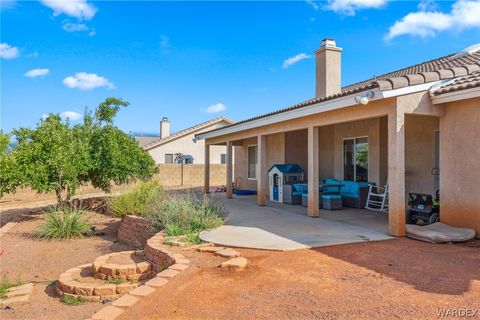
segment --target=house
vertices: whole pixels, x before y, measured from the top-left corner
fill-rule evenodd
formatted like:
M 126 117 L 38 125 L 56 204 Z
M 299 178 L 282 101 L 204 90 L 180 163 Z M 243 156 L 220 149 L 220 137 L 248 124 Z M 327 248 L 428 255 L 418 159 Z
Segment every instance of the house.
M 308 187 L 308 217 L 319 217 L 319 180 L 329 178 L 368 182 L 383 186 L 389 184 L 388 230 L 391 235 L 404 237 L 408 192 L 419 192 L 433 194 L 436 189 L 440 190 L 441 221 L 454 226 L 473 228 L 480 234 L 480 43 L 453 54 L 411 66 L 353 84 L 341 88 L 341 50 L 333 39 L 324 39 L 316 53 L 316 97 L 292 106 L 196 135 L 198 139 L 206 140 L 206 154 L 216 146 L 226 146 L 228 155 L 235 151 L 235 165 L 227 163 L 227 198 L 232 197 L 231 180 L 240 176 L 241 188 L 257 189 L 257 205 L 264 205 L 269 192 L 267 170 L 275 163 L 295 163 L 304 168 Z M 209 186 L 208 174 L 204 185 Z
M 204 150 L 205 144 L 204 140 L 198 141 L 194 139 L 196 134 L 224 127 L 233 124 L 233 121 L 224 117 L 218 117 L 182 130 L 172 134 L 170 132 L 170 122 L 166 116 L 160 121 L 160 136 L 154 137 L 143 137 L 141 136 L 135 137 L 139 143 L 154 159 L 156 164 L 173 163 L 184 163 L 205 164 L 205 154 Z M 212 164 L 226 164 L 226 146 L 213 146 L 211 149 L 211 157 L 209 162 Z

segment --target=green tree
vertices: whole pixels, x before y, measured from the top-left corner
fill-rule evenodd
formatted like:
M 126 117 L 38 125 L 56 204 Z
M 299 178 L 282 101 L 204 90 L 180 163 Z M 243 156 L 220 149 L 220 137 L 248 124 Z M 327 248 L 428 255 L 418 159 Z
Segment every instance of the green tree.
M 153 160 L 148 153 L 141 148 L 132 136 L 125 133 L 113 125 L 113 121 L 121 107 L 128 107 L 128 102 L 115 98 L 108 98 L 96 108 L 94 115 L 86 109 L 82 124 L 72 125 L 67 121 L 63 120 L 58 114 L 51 114 L 39 123 L 35 129 L 29 129 L 23 128 L 13 131 L 17 144 L 15 149 L 9 152 L 2 150 L 2 169 L 0 173 L 0 192 L 14 192 L 16 187 L 29 187 L 41 193 L 55 192 L 59 204 L 69 201 L 79 187 L 88 183 L 107 192 L 111 190 L 112 184 L 122 184 L 138 179 L 147 180 L 157 171 Z M 3 161 L 15 172 L 9 175 L 3 168 Z M 5 137 L 1 136 L 1 143 L 3 148 Z
M 18 171 L 16 169 L 15 158 L 10 155 L 12 151 L 10 145 L 10 135 L 6 134 L 0 130 L 0 181 L 0 197 L 5 193 L 13 192 L 19 184 L 20 182 L 17 175 Z

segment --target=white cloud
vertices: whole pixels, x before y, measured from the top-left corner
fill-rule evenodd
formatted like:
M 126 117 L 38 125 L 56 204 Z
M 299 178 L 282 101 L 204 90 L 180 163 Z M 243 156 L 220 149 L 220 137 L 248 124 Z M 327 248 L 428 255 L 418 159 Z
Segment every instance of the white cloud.
M 282 65 L 282 68 L 285 69 L 294 64 L 302 60 L 307 59 L 313 57 L 310 55 L 305 54 L 307 53 L 301 53 L 299 54 L 298 54 L 285 60 Z
M 387 3 L 387 0 L 328 0 L 328 4 L 323 8 L 326 10 L 330 10 L 342 14 L 351 16 L 355 15 L 356 11 L 364 9 L 374 9 L 379 8 L 383 6 Z
M 313 1 L 315 0 L 306 0 L 307 4 L 311 5 L 313 9 L 317 10 L 321 8 L 320 7 L 318 4 Z
M 13 59 L 19 56 L 19 49 L 16 47 L 14 47 L 6 43 L 0 43 L 0 58 L 5 59 Z
M 43 68 L 38 68 L 30 70 L 23 75 L 26 77 L 34 78 L 37 77 L 44 76 L 48 74 L 49 74 L 49 69 Z
M 89 27 L 86 25 L 82 23 L 73 23 L 68 20 L 65 20 L 62 25 L 62 29 L 63 29 L 68 32 L 72 32 L 87 31 L 89 30 Z
M 64 14 L 81 20 L 84 19 L 89 20 L 93 18 L 97 11 L 97 10 L 94 6 L 90 4 L 85 0 L 40 0 L 44 5 L 50 8 L 54 11 L 54 16 L 58 16 Z
M 384 37 L 389 40 L 401 35 L 410 35 L 424 37 L 434 36 L 439 32 L 445 31 L 451 29 L 455 29 L 460 30 L 470 28 L 480 27 L 480 0 L 459 0 L 452 5 L 452 10 L 448 13 L 444 13 L 436 11 L 423 11 L 413 12 L 408 14 L 400 20 L 395 22 L 389 29 L 388 34 Z M 425 8 L 428 9 L 431 7 L 419 6 L 420 11 Z
M 63 82 L 67 87 L 71 88 L 75 88 L 83 90 L 89 90 L 100 87 L 106 87 L 109 89 L 115 89 L 114 84 L 110 82 L 107 78 L 92 73 L 78 72 L 74 76 L 70 76 L 64 79 Z
M 213 105 L 212 105 L 205 109 L 203 111 L 207 113 L 217 113 L 221 112 L 226 111 L 227 108 L 226 107 L 223 103 L 218 103 Z
M 73 111 L 65 111 L 60 114 L 60 116 L 64 119 L 66 119 L 74 121 L 79 120 L 82 116 L 81 114 Z

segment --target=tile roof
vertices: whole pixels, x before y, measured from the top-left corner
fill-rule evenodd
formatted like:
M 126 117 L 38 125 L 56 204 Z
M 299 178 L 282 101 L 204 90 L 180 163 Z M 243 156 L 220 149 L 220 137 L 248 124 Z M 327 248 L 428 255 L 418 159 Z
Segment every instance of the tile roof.
M 342 88 L 340 93 L 320 98 L 313 98 L 294 105 L 237 122 L 225 127 L 231 127 L 248 122 L 285 112 L 301 108 L 326 101 L 375 88 L 382 91 L 396 89 L 441 80 L 454 78 L 471 74 L 480 70 L 480 50 L 477 49 L 463 54 L 452 54 L 411 66 L 391 72 L 349 85 Z M 479 44 L 468 48 L 480 46 Z M 219 130 L 215 128 L 213 131 Z
M 168 136 L 162 139 L 158 138 L 151 142 L 147 144 L 142 146 L 145 150 L 148 150 L 165 143 L 169 141 L 180 137 L 184 135 L 189 134 L 201 129 L 222 121 L 229 123 L 229 125 L 234 124 L 232 120 L 222 116 L 215 118 L 210 120 L 193 126 L 182 130 Z
M 480 87 L 480 71 L 477 71 L 470 74 L 453 80 L 453 81 L 446 83 L 433 91 L 432 91 L 431 95 L 436 96 L 443 94 L 463 90 L 478 87 Z
M 159 139 L 159 136 L 135 136 L 135 138 L 139 143 L 141 147 L 142 147 Z

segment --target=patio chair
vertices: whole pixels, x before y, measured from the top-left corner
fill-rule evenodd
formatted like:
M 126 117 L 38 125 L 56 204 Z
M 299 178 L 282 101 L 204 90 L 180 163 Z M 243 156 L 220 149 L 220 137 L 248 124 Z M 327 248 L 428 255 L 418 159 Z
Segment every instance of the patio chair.
M 388 212 L 388 183 L 383 187 L 377 186 L 370 184 L 366 203 L 365 208 L 366 209 L 379 212 Z

